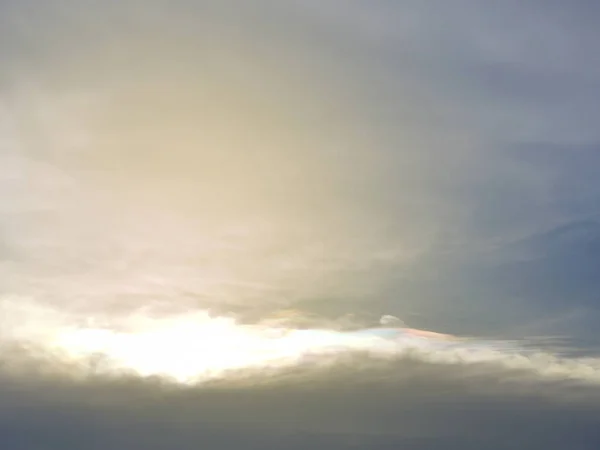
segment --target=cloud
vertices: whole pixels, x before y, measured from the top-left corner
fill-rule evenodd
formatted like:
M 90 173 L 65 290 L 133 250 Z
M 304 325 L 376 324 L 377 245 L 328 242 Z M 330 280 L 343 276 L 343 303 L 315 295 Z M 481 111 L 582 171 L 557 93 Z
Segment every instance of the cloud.
M 434 213 L 409 187 L 428 185 L 417 174 L 425 163 L 414 150 L 407 151 L 401 174 L 383 173 L 385 181 L 402 180 L 399 186 L 388 186 L 377 181 L 388 160 L 379 156 L 373 104 L 362 100 L 370 94 L 368 73 L 351 75 L 356 51 L 346 58 L 348 25 L 329 22 L 320 12 L 295 3 L 286 8 L 266 3 L 234 10 L 204 2 L 195 7 L 179 2 L 163 12 L 156 4 L 91 5 L 47 4 L 29 15 L 24 5 L 8 2 L 5 19 L 6 48 L 18 51 L 16 60 L 5 52 L 10 76 L 3 83 L 3 106 L 9 120 L 5 134 L 12 143 L 2 151 L 7 170 L 3 175 L 6 242 L 18 261 L 5 268 L 17 292 L 40 300 L 81 305 L 138 302 L 142 304 L 176 296 L 181 303 L 248 302 L 288 303 L 300 298 L 364 296 L 379 283 L 373 269 L 410 261 L 429 245 L 432 226 L 424 219 Z M 405 141 L 424 148 L 415 130 L 404 124 Z M 390 201 L 402 210 L 402 221 L 390 207 Z M 16 50 L 30 46 L 36 50 L 31 53 Z M 70 272 L 68 281 L 56 274 Z
M 7 75 L 3 78 L 2 211 L 3 252 L 12 259 L 3 268 L 12 290 L 25 298 L 87 307 L 134 308 L 148 303 L 192 306 L 215 304 L 288 304 L 363 303 L 382 313 L 412 311 L 443 317 L 442 327 L 452 327 L 450 316 L 496 322 L 493 306 L 504 293 L 497 284 L 472 283 L 478 266 L 494 249 L 592 214 L 596 196 L 592 173 L 595 129 L 580 117 L 592 117 L 595 63 L 588 50 L 594 39 L 590 5 L 519 5 L 510 2 L 488 8 L 471 1 L 448 3 L 378 2 L 367 7 L 357 2 L 253 3 L 174 2 L 167 8 L 157 3 L 82 4 L 3 2 L 2 55 Z M 507 299 L 513 318 L 524 314 L 518 303 Z M 468 261 L 459 272 L 448 261 Z M 543 304 L 540 291 L 532 304 Z
M 4 442 L 28 448 L 48 447 L 77 448 L 85 444 L 100 447 L 111 445 L 115 448 L 157 448 L 191 448 L 200 444 L 220 448 L 236 445 L 294 448 L 327 443 L 333 448 L 370 445 L 383 449 L 405 444 L 408 448 L 477 448 L 480 444 L 502 449 L 509 445 L 544 445 L 548 448 L 563 448 L 564 444 L 584 449 L 597 444 L 598 389 L 594 387 L 579 387 L 561 382 L 528 382 L 510 374 L 466 366 L 444 366 L 408 360 L 379 364 L 373 361 L 350 360 L 346 363 L 316 373 L 290 374 L 276 383 L 261 386 L 248 382 L 242 385 L 219 384 L 211 387 L 186 389 L 169 388 L 156 382 L 126 379 L 109 382 L 95 381 L 73 384 L 55 379 L 23 378 L 17 380 L 4 377 L 2 384 L 2 434 Z
M 40 323 L 69 323 L 92 315 L 126 319 L 136 312 L 187 313 L 204 309 L 255 314 L 286 304 L 333 315 L 358 311 L 397 314 L 418 326 L 483 335 L 506 335 L 518 330 L 591 336 L 589 322 L 596 316 L 594 257 L 585 251 L 590 241 L 596 242 L 597 164 L 597 8 L 593 2 L 506 2 L 488 6 L 472 0 L 417 2 L 300 1 L 212 2 L 86 2 L 22 0 L 0 3 L 0 244 L 3 312 L 28 304 L 29 338 Z M 10 448 L 127 448 L 268 447 L 469 448 L 494 447 L 597 448 L 598 387 L 534 376 L 496 365 L 441 364 L 435 351 L 428 360 L 354 358 L 328 366 L 327 371 L 289 373 L 274 384 L 221 385 L 172 390 L 161 381 L 129 378 L 75 382 L 38 373 L 40 366 L 18 381 L 7 373 L 16 359 L 4 358 L 0 397 L 0 436 Z M 559 365 L 560 373 L 594 373 L 588 363 Z M 24 323 L 6 313 L 1 319 L 11 327 Z

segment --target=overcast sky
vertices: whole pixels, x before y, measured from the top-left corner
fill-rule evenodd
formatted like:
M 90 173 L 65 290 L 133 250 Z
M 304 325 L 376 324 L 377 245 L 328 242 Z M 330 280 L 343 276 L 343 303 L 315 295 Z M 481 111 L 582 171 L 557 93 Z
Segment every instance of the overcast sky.
M 600 52 L 600 5 L 593 1 L 399 0 L 109 1 L 1 0 L 0 5 L 0 321 L 0 339 L 40 342 L 39 325 L 99 316 L 124 321 L 144 310 L 185 313 L 212 308 L 220 314 L 254 310 L 254 315 L 289 306 L 328 316 L 396 314 L 413 326 L 484 337 L 562 336 L 590 356 L 598 349 L 600 273 Z M 596 381 L 579 386 L 533 373 L 515 374 L 506 365 L 440 364 L 402 359 L 384 362 L 346 358 L 321 371 L 262 382 L 260 374 L 240 386 L 196 387 L 182 394 L 140 379 L 90 380 L 76 385 L 59 375 L 45 375 L 37 359 L 15 381 L 12 362 L 22 359 L 7 351 L 0 361 L 0 438 L 8 448 L 283 448 L 329 447 L 334 448 L 597 448 L 600 411 Z M 600 363 L 575 361 L 573 371 L 595 381 Z

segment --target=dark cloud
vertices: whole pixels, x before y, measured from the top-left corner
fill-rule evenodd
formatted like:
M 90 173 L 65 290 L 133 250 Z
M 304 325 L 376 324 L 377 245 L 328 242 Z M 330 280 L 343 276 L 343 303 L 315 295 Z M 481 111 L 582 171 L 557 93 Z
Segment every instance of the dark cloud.
M 346 448 L 478 448 L 482 445 L 494 449 L 531 447 L 589 449 L 598 445 L 599 392 L 597 387 L 545 381 L 488 367 L 448 366 L 406 361 L 384 364 L 360 358 L 325 370 L 294 373 L 261 385 L 262 377 L 246 378 L 240 385 L 226 382 L 211 386 L 194 388 L 169 388 L 159 383 L 132 379 L 112 382 L 92 381 L 77 383 L 45 379 L 13 379 L 2 377 L 1 435 L 4 443 L 12 448 L 34 449 L 41 448 L 195 448 L 199 445 L 217 449 L 241 446 L 252 448 L 305 448 L 312 445 Z

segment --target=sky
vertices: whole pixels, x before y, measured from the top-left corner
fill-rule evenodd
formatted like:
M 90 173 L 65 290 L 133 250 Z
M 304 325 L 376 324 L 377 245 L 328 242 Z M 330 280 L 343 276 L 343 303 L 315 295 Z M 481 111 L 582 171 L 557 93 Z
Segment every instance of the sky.
M 434 448 L 598 448 L 599 373 L 597 324 L 600 319 L 600 183 L 595 173 L 600 165 L 600 58 L 598 54 L 600 7 L 593 1 L 358 0 L 146 1 L 0 0 L 0 345 L 0 439 L 10 448 L 231 448 Z M 238 327 L 282 308 L 297 308 L 334 324 L 343 318 L 395 314 L 411 326 L 482 339 L 535 339 L 544 351 L 534 357 L 494 353 L 475 360 L 427 349 L 426 354 L 320 355 L 312 362 L 307 342 L 294 348 L 295 362 L 275 369 L 260 361 L 254 372 L 205 384 L 172 383 L 151 368 L 171 369 L 177 356 L 206 371 L 245 361 L 245 354 L 265 347 Z M 102 338 L 124 365 L 101 376 L 89 374 L 91 352 Z M 210 359 L 187 341 L 193 337 L 214 344 Z M 200 334 L 185 327 L 198 323 Z

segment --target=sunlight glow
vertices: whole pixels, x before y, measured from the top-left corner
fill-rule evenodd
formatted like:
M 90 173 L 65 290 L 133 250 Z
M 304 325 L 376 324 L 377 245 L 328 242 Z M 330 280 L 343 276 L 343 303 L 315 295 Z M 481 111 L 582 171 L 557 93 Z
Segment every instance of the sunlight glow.
M 18 353 L 5 352 L 9 367 L 24 375 L 35 369 L 55 371 L 80 379 L 95 376 L 113 378 L 128 375 L 145 378 L 154 377 L 181 385 L 195 385 L 218 380 L 238 379 L 249 374 L 258 375 L 266 380 L 286 369 L 304 367 L 329 368 L 348 360 L 344 357 L 352 354 L 394 362 L 405 359 L 442 366 L 475 364 L 555 379 L 567 379 L 600 384 L 600 358 L 564 358 L 559 355 L 524 347 L 517 341 L 466 339 L 447 339 L 445 335 L 404 328 L 392 336 L 365 329 L 350 333 L 331 329 L 297 329 L 274 324 L 270 319 L 254 325 L 241 325 L 231 317 L 213 317 L 206 311 L 191 312 L 167 315 L 139 311 L 130 315 L 91 317 L 69 314 L 24 303 L 0 303 L 0 318 L 7 318 L 0 330 L 0 343 L 25 351 L 25 360 L 19 359 Z M 26 363 L 30 355 L 32 363 L 39 363 L 34 367 Z
M 363 342 L 370 342 L 369 338 L 358 339 L 335 332 L 324 330 L 288 330 L 281 328 L 269 328 L 257 326 L 239 326 L 230 318 L 209 318 L 201 313 L 158 320 L 143 320 L 126 330 L 95 328 L 70 328 L 59 331 L 51 341 L 51 347 L 73 361 L 101 355 L 103 363 L 94 369 L 100 373 L 113 372 L 117 369 L 131 371 L 140 376 L 160 376 L 170 378 L 180 383 L 194 383 L 221 377 L 232 371 L 253 368 L 282 367 L 297 363 L 304 356 L 311 353 L 337 352 L 356 348 Z

